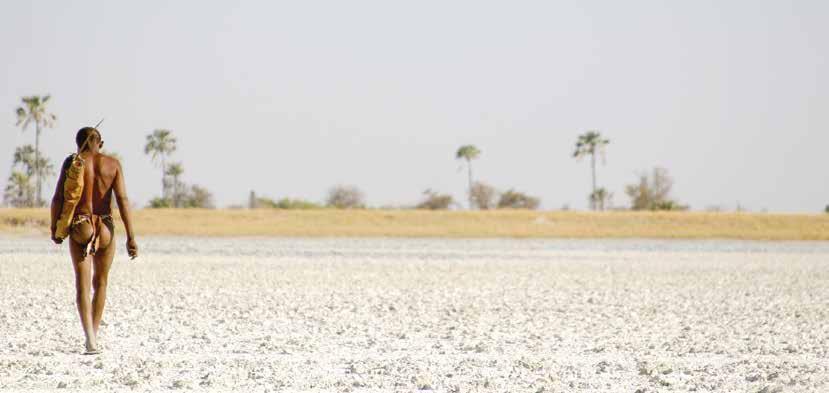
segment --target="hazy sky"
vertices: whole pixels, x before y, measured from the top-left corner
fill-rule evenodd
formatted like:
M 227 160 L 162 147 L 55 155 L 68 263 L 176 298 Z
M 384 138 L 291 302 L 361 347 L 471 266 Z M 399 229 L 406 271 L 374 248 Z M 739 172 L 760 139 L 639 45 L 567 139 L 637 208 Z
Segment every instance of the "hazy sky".
M 453 154 L 461 144 L 476 144 L 484 154 L 473 164 L 477 178 L 502 189 L 513 188 L 541 197 L 545 208 L 586 208 L 590 184 L 589 162 L 570 158 L 577 134 L 593 128 L 611 138 L 605 165 L 599 167 L 599 183 L 615 193 L 615 205 L 629 205 L 623 186 L 634 181 L 638 172 L 662 165 L 675 177 L 674 197 L 698 210 L 714 204 L 733 209 L 738 202 L 751 210 L 816 212 L 829 205 L 829 158 L 829 1 L 382 1 L 209 2 L 197 1 L 25 1 L 0 3 L 0 67 L 4 80 L 0 95 L 0 185 L 5 186 L 14 147 L 34 140 L 34 132 L 16 129 L 14 111 L 23 95 L 52 93 L 51 110 L 59 116 L 57 127 L 43 132 L 42 149 L 56 165 L 72 150 L 75 131 L 106 116 L 102 131 L 107 148 L 122 155 L 131 199 L 141 205 L 160 192 L 160 170 L 143 153 L 144 138 L 155 128 L 171 128 L 180 142 L 174 160 L 184 163 L 184 180 L 210 188 L 220 206 L 245 202 L 249 191 L 275 198 L 286 196 L 322 200 L 329 186 L 340 183 L 358 185 L 374 205 L 412 205 L 426 188 L 449 192 L 464 201 L 466 176 Z M 52 177 L 43 187 L 50 198 L 56 180 Z

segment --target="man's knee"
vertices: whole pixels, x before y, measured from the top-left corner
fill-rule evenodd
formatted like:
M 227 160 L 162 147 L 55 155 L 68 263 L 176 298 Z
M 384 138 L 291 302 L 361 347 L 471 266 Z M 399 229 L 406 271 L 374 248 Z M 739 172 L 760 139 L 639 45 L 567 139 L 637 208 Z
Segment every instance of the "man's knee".
M 105 288 L 107 284 L 107 278 L 102 276 L 94 276 L 92 282 L 93 287 L 96 291 Z

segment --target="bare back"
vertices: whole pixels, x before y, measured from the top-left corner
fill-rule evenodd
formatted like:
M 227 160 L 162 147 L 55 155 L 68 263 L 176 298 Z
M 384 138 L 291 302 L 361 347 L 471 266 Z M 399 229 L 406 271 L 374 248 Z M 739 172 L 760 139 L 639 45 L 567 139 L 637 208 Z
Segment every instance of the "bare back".
M 101 153 L 95 153 L 87 151 L 80 155 L 85 160 L 84 177 L 84 189 L 80 200 L 74 215 L 92 214 L 101 215 L 111 215 L 112 197 L 120 170 L 120 164 L 116 159 Z

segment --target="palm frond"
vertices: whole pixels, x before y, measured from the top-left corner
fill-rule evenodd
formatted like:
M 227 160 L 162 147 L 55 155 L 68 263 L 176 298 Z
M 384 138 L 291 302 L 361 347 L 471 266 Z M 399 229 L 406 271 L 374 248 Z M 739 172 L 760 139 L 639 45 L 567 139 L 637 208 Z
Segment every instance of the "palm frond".
M 457 150 L 456 155 L 456 159 L 465 159 L 468 161 L 478 158 L 480 156 L 481 152 L 476 146 L 472 145 L 463 145 Z

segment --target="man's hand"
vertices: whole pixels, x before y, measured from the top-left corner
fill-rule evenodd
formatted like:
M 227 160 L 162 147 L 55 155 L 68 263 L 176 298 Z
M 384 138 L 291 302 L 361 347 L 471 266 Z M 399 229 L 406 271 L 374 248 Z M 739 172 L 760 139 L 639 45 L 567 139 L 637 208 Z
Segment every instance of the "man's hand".
M 138 247 L 136 242 L 133 238 L 129 238 L 127 241 L 126 245 L 128 254 L 132 260 L 138 257 Z
M 55 228 L 52 228 L 51 233 L 51 240 L 56 244 L 62 244 L 63 239 L 61 238 L 57 238 L 55 234 L 56 230 Z

